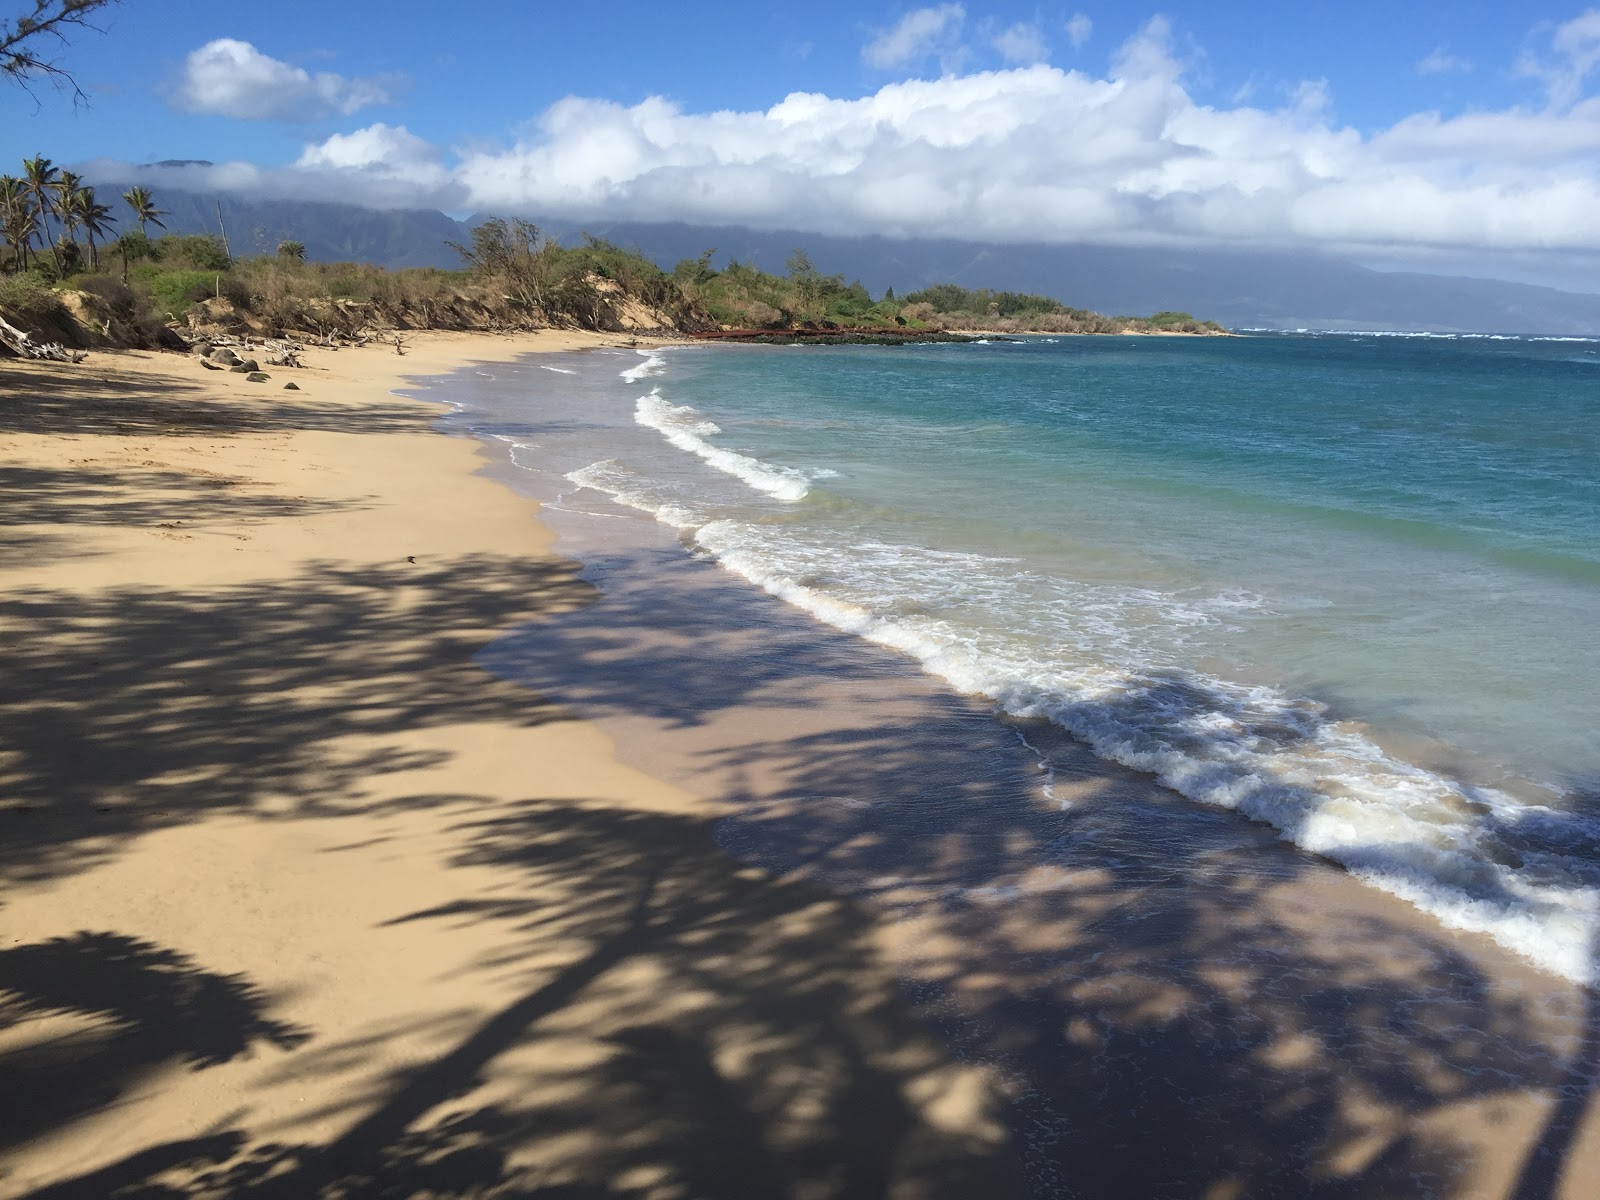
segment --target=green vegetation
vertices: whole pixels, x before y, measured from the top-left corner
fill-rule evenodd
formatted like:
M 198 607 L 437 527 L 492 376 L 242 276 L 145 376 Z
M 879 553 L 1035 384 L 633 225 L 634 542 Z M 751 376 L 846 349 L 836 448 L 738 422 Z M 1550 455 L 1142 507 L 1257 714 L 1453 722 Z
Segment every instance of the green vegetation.
M 319 337 L 416 328 L 524 329 L 549 326 L 817 337 L 837 340 L 916 337 L 948 332 L 1221 332 L 1185 313 L 1161 312 L 1149 318 L 1105 317 L 1044 296 L 938 284 L 898 298 L 891 288 L 876 300 L 860 282 L 821 273 L 803 249 L 795 249 L 780 276 L 734 260 L 718 271 L 712 249 L 665 272 L 640 254 L 587 234 L 577 246 L 564 246 L 524 219 L 485 221 L 472 231 L 470 244 L 456 245 L 463 269 L 386 269 L 358 263 L 308 262 L 304 242 L 285 237 L 271 254 L 235 259 L 220 238 L 204 235 L 150 237 L 165 215 L 147 188 L 132 187 L 123 195 L 138 225 L 115 238 L 110 210 L 78 176 L 38 154 L 23 163 L 21 176 L 0 176 L 0 311 L 60 327 L 63 318 L 99 327 L 99 336 L 135 346 L 172 341 L 167 325 L 244 330 L 272 337 L 295 332 Z

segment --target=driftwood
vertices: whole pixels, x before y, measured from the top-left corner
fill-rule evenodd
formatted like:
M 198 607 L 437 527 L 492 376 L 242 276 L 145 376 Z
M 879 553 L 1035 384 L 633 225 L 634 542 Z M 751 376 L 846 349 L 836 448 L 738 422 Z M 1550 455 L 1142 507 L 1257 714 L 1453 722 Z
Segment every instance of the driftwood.
M 54 361 L 80 363 L 87 358 L 87 352 L 70 350 L 59 342 L 40 343 L 34 341 L 28 333 L 13 326 L 0 317 L 0 346 L 14 356 L 31 360 Z

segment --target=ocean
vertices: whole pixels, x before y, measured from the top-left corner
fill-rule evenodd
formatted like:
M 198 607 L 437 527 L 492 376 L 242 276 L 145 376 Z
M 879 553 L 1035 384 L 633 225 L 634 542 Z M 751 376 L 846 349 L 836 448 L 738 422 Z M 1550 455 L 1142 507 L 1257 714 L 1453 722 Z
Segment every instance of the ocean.
M 681 547 L 837 628 L 888 647 L 1011 718 L 1059 727 L 1106 759 L 1149 773 L 1194 804 L 1235 810 L 1453 927 L 1483 932 L 1542 967 L 1579 983 L 1592 978 L 1600 903 L 1600 343 L 1559 339 L 1399 336 L 1372 333 L 1201 338 L 1076 337 L 894 347 L 692 346 L 540 357 L 471 373 L 450 386 L 457 424 L 490 441 L 548 508 L 660 523 Z M 1048 739 L 1035 739 L 1045 781 L 1052 765 Z

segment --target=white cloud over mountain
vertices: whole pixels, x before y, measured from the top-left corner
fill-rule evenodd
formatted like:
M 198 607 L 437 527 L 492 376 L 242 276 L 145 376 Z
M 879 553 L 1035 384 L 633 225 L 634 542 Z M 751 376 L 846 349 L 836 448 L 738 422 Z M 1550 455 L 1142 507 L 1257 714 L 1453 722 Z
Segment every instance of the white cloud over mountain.
M 1538 58 L 1550 105 L 1452 116 L 1421 112 L 1373 134 L 1338 125 L 1325 83 L 1307 81 L 1281 107 L 1213 106 L 1193 98 L 1164 20 L 1154 19 L 1117 51 L 1104 78 L 1042 64 L 891 84 L 858 99 L 797 92 L 765 111 L 688 112 L 660 97 L 633 105 L 571 96 L 548 108 L 513 145 L 446 154 L 401 127 L 374 125 L 309 146 L 293 166 L 273 172 L 228 168 L 264 190 L 398 205 L 519 212 L 546 219 L 687 221 L 833 233 L 950 237 L 974 240 L 1319 247 L 1378 256 L 1402 252 L 1600 253 L 1600 100 L 1580 99 L 1581 85 L 1600 58 L 1599 11 L 1591 40 L 1582 19 L 1545 34 Z M 883 53 L 907 53 L 921 35 L 912 30 Z
M 393 78 L 349 78 L 330 72 L 312 73 L 264 54 L 248 42 L 224 37 L 208 43 L 187 55 L 182 78 L 173 96 L 176 105 L 189 112 L 247 119 L 306 121 L 339 115 L 348 116 L 365 107 L 391 102 L 397 81 Z

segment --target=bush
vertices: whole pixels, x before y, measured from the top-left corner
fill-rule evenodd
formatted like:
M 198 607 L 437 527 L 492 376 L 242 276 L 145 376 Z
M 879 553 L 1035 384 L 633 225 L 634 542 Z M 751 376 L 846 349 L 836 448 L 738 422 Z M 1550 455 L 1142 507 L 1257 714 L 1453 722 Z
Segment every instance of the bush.
M 228 270 L 232 263 L 220 240 L 213 235 L 194 235 L 180 236 L 168 235 L 156 240 L 154 257 L 172 270 L 186 269 L 217 272 Z
M 164 319 L 179 319 L 193 304 L 216 294 L 218 282 L 218 272 L 211 270 L 173 270 L 159 272 L 149 279 L 147 285 L 157 314 Z
M 26 272 L 0 277 L 0 309 L 23 315 L 41 316 L 53 313 L 60 309 L 59 299 L 51 290 L 49 281 L 43 272 L 31 270 Z

